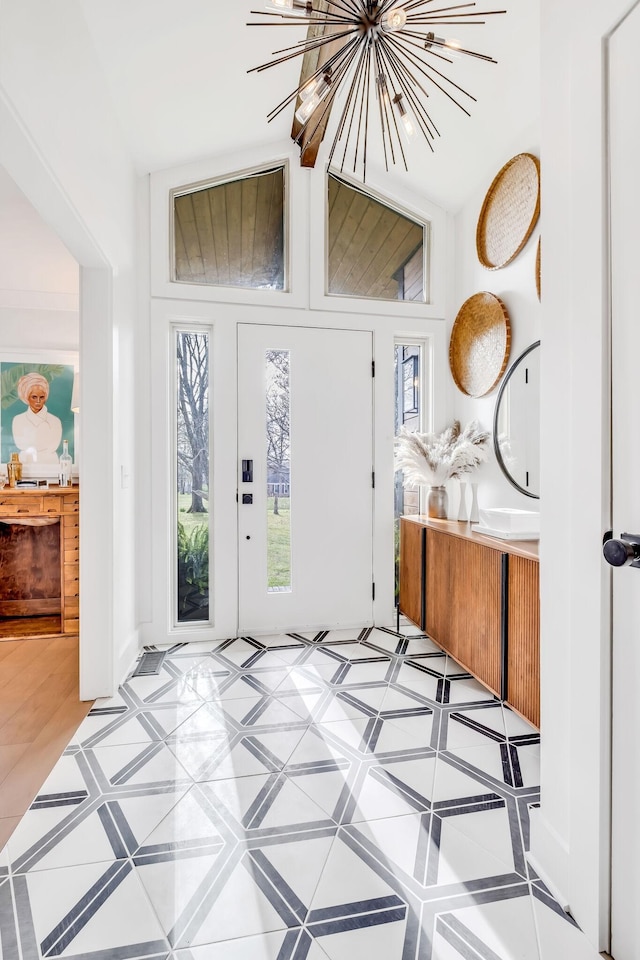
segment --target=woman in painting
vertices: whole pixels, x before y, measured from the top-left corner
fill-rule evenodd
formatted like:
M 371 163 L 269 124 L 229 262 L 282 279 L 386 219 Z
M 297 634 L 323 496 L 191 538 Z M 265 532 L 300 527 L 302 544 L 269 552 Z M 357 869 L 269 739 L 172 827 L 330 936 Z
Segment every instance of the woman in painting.
M 49 383 L 45 377 L 38 373 L 27 373 L 19 379 L 17 386 L 18 397 L 27 405 L 27 410 L 13 418 L 12 427 L 13 439 L 21 454 L 20 459 L 24 462 L 30 459 L 39 463 L 56 463 L 58 459 L 58 450 L 62 437 L 62 424 L 59 418 L 47 410 L 46 403 L 49 393 Z

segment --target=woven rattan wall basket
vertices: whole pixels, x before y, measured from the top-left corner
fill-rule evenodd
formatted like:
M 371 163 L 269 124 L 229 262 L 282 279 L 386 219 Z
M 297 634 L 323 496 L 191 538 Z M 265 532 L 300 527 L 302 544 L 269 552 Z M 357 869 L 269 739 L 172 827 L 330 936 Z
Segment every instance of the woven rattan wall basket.
M 512 158 L 500 171 L 489 188 L 479 216 L 476 233 L 476 248 L 480 263 L 488 269 L 496 270 L 512 262 L 525 245 L 537 222 L 540 210 L 540 167 L 538 159 L 531 154 L 523 153 Z
M 507 366 L 510 351 L 511 329 L 509 316 L 505 305 L 499 298 L 488 292 L 474 294 L 462 305 L 454 323 L 450 340 L 449 359 L 452 376 L 458 388 L 464 393 L 472 397 L 480 397 L 490 392 L 498 383 Z

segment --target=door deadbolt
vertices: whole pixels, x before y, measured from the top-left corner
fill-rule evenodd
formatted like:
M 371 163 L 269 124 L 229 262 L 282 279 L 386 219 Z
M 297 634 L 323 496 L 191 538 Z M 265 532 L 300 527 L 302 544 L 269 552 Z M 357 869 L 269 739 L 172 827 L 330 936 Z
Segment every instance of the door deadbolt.
M 610 538 L 606 539 L 603 545 L 603 554 L 606 561 L 611 565 L 615 567 L 630 566 L 640 569 L 640 535 L 626 533 L 622 533 L 619 539 Z

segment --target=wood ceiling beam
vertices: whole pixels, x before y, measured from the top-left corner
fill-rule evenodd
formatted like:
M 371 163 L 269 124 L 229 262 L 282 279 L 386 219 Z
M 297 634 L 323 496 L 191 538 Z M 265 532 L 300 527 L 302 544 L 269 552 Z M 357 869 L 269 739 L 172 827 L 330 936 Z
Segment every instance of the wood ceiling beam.
M 311 168 L 315 166 L 320 145 L 325 135 L 333 104 L 322 102 L 309 120 L 299 142 L 301 153 L 301 166 Z M 300 87 L 348 42 L 348 38 L 343 38 L 323 45 L 304 54 L 302 64 L 299 83 Z M 340 25 L 319 24 L 308 27 L 307 41 L 343 31 L 344 27 Z M 301 132 L 302 126 L 294 116 L 291 138 L 297 142 Z M 315 0 L 313 8 L 325 12 L 328 8 L 327 0 Z M 301 101 L 298 96 L 295 106 L 296 111 L 300 105 Z

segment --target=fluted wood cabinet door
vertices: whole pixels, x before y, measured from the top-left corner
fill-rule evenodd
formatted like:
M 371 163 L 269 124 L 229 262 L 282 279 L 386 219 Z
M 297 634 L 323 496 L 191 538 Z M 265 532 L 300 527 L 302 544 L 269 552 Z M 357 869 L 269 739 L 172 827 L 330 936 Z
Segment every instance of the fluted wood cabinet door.
M 452 586 L 451 562 L 450 557 L 453 537 L 428 528 L 426 538 L 426 567 L 425 588 L 426 632 L 435 642 L 457 658 L 457 636 L 452 628 L 451 606 L 450 597 Z
M 401 519 L 400 524 L 399 590 L 399 598 L 400 612 L 421 628 L 426 627 L 423 621 L 424 611 L 423 599 L 424 595 L 423 573 L 424 569 L 424 549 L 425 527 L 414 522 Z
M 501 621 L 501 553 L 474 542 L 428 529 L 427 534 L 427 558 L 426 587 L 427 632 L 458 661 L 500 697 L 501 691 L 502 658 Z
M 507 702 L 538 728 L 540 725 L 540 663 L 539 640 L 539 563 L 512 555 L 509 559 L 508 632 Z

